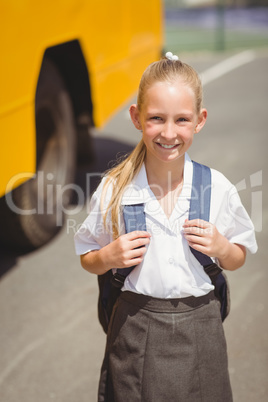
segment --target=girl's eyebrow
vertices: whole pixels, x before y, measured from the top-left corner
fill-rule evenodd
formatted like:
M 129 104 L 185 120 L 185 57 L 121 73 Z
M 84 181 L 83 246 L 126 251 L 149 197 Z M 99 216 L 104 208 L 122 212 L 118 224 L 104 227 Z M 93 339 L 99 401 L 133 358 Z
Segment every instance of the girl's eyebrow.
M 178 113 L 179 118 L 181 116 L 191 118 L 195 115 L 191 112 L 185 112 L 181 111 L 183 112 Z
M 190 119 L 192 119 L 194 114 L 190 112 L 189 112 L 184 111 L 180 112 L 175 115 L 177 118 L 182 117 L 186 117 Z M 148 111 L 147 114 L 147 116 L 151 117 L 156 115 L 159 116 L 166 116 L 166 113 L 159 111 Z

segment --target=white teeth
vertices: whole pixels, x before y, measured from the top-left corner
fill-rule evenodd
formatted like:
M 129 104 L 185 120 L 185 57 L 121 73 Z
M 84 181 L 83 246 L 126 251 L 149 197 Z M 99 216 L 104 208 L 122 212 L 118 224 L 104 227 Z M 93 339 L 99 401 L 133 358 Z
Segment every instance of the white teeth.
M 173 145 L 159 144 L 164 148 L 169 149 L 174 147 L 175 146 L 173 143 Z

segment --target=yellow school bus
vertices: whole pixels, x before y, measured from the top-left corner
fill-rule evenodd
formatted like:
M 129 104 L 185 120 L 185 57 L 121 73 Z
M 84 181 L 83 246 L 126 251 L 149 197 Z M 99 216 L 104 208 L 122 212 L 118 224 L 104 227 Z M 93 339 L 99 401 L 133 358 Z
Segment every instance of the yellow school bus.
M 1 241 L 22 247 L 38 247 L 52 238 L 60 226 L 59 216 L 56 221 L 57 198 L 56 189 L 65 187 L 64 206 L 70 202 L 67 187 L 73 181 L 77 158 L 88 159 L 91 151 L 89 131 L 92 126 L 101 127 L 112 114 L 135 93 L 141 73 L 149 63 L 159 58 L 162 48 L 162 15 L 161 0 L 48 0 L 44 1 L 28 0 L 0 0 L 1 61 L 0 66 L 0 113 L 1 151 L 0 197 Z

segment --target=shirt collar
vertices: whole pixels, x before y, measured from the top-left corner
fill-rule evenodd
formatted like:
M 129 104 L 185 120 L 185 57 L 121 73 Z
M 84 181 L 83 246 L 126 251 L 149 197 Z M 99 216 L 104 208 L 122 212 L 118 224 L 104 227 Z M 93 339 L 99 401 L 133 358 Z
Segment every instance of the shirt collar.
M 129 205 L 136 204 L 145 203 L 150 200 L 152 196 L 151 194 L 151 190 L 148 183 L 145 165 L 143 164 L 140 170 L 129 185 L 126 188 L 122 198 L 121 204 L 124 205 Z
M 127 187 L 123 195 L 121 203 L 123 205 L 131 205 L 136 204 L 145 203 L 154 198 L 153 194 L 149 186 L 146 171 L 144 163 L 140 170 L 136 175 L 132 181 Z M 193 172 L 193 165 L 191 160 L 188 154 L 186 152 L 185 156 L 184 169 L 184 181 L 182 191 L 180 197 L 181 200 L 189 200 L 191 196 L 191 192 Z

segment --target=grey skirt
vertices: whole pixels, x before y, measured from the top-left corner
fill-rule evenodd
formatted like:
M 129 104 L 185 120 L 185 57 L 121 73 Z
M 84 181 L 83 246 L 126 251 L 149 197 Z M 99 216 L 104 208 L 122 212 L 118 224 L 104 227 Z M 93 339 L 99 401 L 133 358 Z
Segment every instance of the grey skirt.
M 98 402 L 216 402 L 232 402 L 232 395 L 228 371 L 226 344 L 220 313 L 219 303 L 212 292 L 205 296 L 199 297 L 190 297 L 179 299 L 159 299 L 137 294 L 130 292 L 122 292 L 115 306 L 109 327 L 105 354 L 100 377 Z

